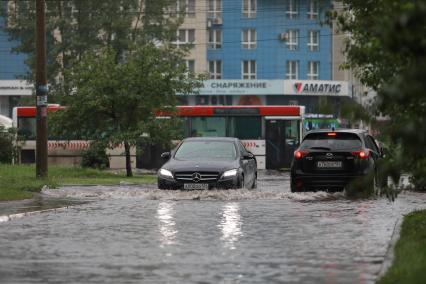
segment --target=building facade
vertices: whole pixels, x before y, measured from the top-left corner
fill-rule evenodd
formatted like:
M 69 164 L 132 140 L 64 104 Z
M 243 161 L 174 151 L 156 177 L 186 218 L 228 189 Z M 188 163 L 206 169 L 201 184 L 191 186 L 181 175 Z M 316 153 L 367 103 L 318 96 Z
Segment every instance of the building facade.
M 3 30 L 6 24 L 5 18 L 0 17 L 0 115 L 12 117 L 12 109 L 17 103 L 20 96 L 24 96 L 31 95 L 33 89 L 26 82 L 18 79 L 26 74 L 27 68 L 25 64 L 26 56 L 22 54 L 15 54 L 12 50 L 16 45 L 17 43 L 9 40 L 9 37 Z M 6 2 L 2 1 L 0 4 L 1 8 L 5 8 Z
M 198 68 L 195 72 L 205 71 L 208 77 L 203 88 L 193 95 L 181 98 L 181 103 L 191 105 L 233 105 L 250 104 L 273 105 L 302 105 L 306 107 L 307 117 L 318 118 L 323 116 L 323 105 L 328 105 L 328 118 L 338 118 L 341 102 L 352 98 L 354 86 L 352 82 L 353 77 L 349 76 L 338 68 L 343 59 L 343 54 L 341 48 L 343 40 L 333 26 L 326 24 L 327 12 L 333 9 L 333 1 L 327 0 L 204 0 L 194 2 L 196 14 L 203 14 L 205 18 L 194 23 L 187 21 L 187 28 L 194 29 L 197 36 L 192 41 L 195 50 L 192 54 Z M 222 84 L 228 82 L 230 86 L 239 83 L 243 86 L 253 86 L 260 83 L 262 88 L 211 88 Z M 319 87 L 328 85 L 341 85 L 341 92 L 330 92 Z M 305 90 L 299 90 L 298 86 L 313 86 Z

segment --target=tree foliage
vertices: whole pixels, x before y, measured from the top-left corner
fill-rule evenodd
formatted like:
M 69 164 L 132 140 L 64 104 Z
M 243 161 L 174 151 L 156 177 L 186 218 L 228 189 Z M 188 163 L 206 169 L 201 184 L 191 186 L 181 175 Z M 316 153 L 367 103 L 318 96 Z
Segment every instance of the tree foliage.
M 167 107 L 172 110 L 176 100 L 176 93 L 188 93 L 197 82 L 192 75 L 188 75 L 186 68 L 182 62 L 188 47 L 178 49 L 171 44 L 176 38 L 176 32 L 183 19 L 181 11 L 177 11 L 173 17 L 168 16 L 172 3 L 176 4 L 176 0 L 70 0 L 68 1 L 46 1 L 46 28 L 48 71 L 48 79 L 51 91 L 49 102 L 58 102 L 66 106 L 66 110 L 58 113 L 50 121 L 53 133 L 69 139 L 77 137 L 84 139 L 97 140 L 111 147 L 124 143 L 125 149 L 127 174 L 131 176 L 130 157 L 130 147 L 134 146 L 141 135 L 149 134 L 151 140 L 164 143 L 176 132 L 173 128 L 174 120 L 155 120 L 155 112 Z M 11 39 L 17 40 L 20 44 L 13 50 L 18 53 L 26 53 L 28 57 L 27 64 L 31 69 L 26 79 L 33 80 L 35 76 L 35 26 L 35 1 L 26 1 L 10 0 L 6 8 L 1 12 L 7 20 L 5 28 Z
M 46 21 L 47 69 L 48 81 L 51 88 L 51 95 L 66 93 L 72 87 L 67 84 L 66 71 L 75 64 L 81 61 L 85 53 L 107 48 L 115 51 L 117 57 L 122 56 L 136 44 L 143 44 L 155 41 L 172 41 L 176 35 L 176 30 L 182 21 L 182 17 L 163 17 L 173 0 L 68 0 L 66 1 L 46 1 Z M 17 53 L 24 53 L 28 55 L 27 64 L 30 70 L 25 79 L 34 81 L 35 77 L 35 1 L 9 0 L 0 12 L 8 21 L 4 28 L 11 40 L 17 40 L 18 44 L 13 51 Z
M 348 58 L 348 65 L 356 69 L 358 76 L 364 84 L 376 90 L 378 94 L 377 111 L 389 117 L 389 125 L 387 133 L 392 143 L 398 146 L 402 152 L 392 166 L 412 174 L 416 188 L 420 190 L 426 190 L 426 147 L 426 98 L 425 94 L 426 86 L 426 1 L 398 0 L 378 0 L 374 1 L 354 0 L 342 0 L 346 7 L 341 15 L 337 17 L 341 30 L 350 34 L 350 40 L 347 41 L 346 50 Z
M 5 129 L 3 125 L 0 125 L 0 163 L 12 163 L 13 159 L 15 158 L 16 150 L 13 144 L 13 142 L 15 139 L 16 132 L 15 129 Z
M 161 111 L 172 112 L 176 99 L 176 93 L 186 93 L 191 92 L 193 87 L 197 85 L 197 81 L 187 74 L 185 64 L 180 64 L 183 55 L 181 50 L 166 46 L 160 48 L 152 44 L 145 44 L 128 53 L 125 59 L 118 63 L 114 50 L 108 49 L 83 56 L 83 60 L 66 73 L 70 85 L 74 86 L 73 94 L 64 97 L 65 111 L 58 112 L 53 116 L 51 127 L 55 134 L 69 138 L 78 137 L 89 140 L 104 140 L 112 148 L 124 142 L 126 157 L 130 159 L 130 147 L 135 146 L 138 140 L 143 134 L 147 134 L 153 139 L 164 141 L 170 140 L 173 131 L 164 132 L 169 129 L 170 120 L 156 120 L 156 112 Z M 131 174 L 130 164 L 127 168 L 129 176 Z

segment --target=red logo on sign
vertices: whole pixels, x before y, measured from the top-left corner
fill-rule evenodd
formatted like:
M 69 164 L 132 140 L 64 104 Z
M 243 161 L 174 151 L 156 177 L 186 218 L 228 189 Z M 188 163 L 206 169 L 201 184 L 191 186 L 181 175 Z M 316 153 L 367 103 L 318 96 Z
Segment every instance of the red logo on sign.
M 300 93 L 302 89 L 302 83 L 295 83 L 294 86 L 298 94 L 299 93 Z

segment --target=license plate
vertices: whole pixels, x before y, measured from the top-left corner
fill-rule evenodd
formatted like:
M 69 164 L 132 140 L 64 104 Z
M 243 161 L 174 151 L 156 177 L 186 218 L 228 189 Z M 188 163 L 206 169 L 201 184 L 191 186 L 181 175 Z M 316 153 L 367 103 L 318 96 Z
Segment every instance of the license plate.
M 317 167 L 320 168 L 342 168 L 342 162 L 340 161 L 318 161 L 317 163 Z
M 209 186 L 208 184 L 192 183 L 185 183 L 184 185 L 184 189 L 193 190 L 206 190 L 210 187 Z

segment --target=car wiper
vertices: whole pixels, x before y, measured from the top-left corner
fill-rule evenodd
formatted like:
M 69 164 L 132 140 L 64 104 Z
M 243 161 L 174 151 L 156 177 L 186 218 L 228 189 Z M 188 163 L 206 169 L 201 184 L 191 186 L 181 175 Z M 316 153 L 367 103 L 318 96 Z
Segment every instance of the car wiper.
M 311 147 L 308 149 L 312 149 L 325 150 L 331 150 L 331 148 L 327 147 L 322 147 L 318 146 L 318 147 L 313 146 L 315 147 Z

